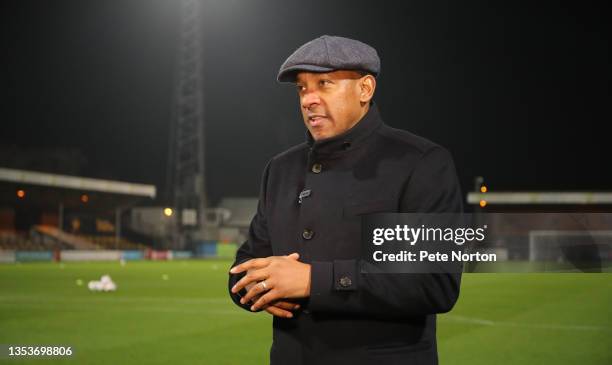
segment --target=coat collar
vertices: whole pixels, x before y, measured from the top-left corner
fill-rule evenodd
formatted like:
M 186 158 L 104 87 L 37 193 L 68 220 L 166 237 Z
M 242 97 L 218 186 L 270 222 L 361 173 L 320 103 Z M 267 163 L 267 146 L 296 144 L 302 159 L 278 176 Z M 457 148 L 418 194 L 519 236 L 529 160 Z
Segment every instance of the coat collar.
M 315 141 L 309 131 L 306 132 L 307 143 L 310 147 L 312 151 L 319 155 L 335 154 L 337 152 L 342 152 L 351 150 L 360 146 L 363 141 L 375 130 L 383 123 L 376 104 L 372 102 L 368 111 L 360 121 L 348 130 L 336 136 L 316 141 Z

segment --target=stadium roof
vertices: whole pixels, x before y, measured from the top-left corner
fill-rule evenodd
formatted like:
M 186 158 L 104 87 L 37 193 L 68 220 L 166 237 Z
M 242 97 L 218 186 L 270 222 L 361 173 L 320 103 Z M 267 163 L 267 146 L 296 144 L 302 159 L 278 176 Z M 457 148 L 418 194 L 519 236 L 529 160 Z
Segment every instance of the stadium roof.
M 0 167 L 0 182 L 5 182 L 26 184 L 69 189 L 128 195 L 155 198 L 156 196 L 156 187 L 152 185 L 132 183 L 117 181 L 55 174 L 5 168 Z
M 612 193 L 608 192 L 489 192 L 485 193 L 473 192 L 469 192 L 467 198 L 468 203 L 478 205 L 482 199 L 489 205 L 495 204 L 500 205 L 608 205 L 612 204 Z

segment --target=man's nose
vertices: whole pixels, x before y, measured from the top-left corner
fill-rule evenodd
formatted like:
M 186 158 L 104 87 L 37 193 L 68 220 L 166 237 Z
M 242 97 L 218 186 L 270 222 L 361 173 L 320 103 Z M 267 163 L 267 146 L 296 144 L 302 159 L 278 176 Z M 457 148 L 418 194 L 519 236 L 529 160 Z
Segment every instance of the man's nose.
M 320 104 L 320 99 L 318 93 L 315 91 L 305 91 L 301 97 L 301 103 L 302 107 L 306 109 L 310 109 L 312 106 Z

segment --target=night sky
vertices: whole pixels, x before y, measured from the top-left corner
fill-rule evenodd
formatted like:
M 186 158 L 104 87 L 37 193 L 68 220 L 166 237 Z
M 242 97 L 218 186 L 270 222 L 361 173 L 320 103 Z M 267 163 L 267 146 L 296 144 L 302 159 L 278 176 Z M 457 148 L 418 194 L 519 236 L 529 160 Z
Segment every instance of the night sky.
M 203 29 L 206 129 L 209 196 L 215 201 L 224 196 L 256 196 L 261 172 L 268 158 L 304 140 L 304 131 L 294 87 L 274 81 L 279 66 L 292 51 L 307 41 L 326 33 L 360 39 L 376 48 L 383 62 L 375 99 L 387 124 L 416 133 L 443 145 L 453 153 L 464 191 L 472 188 L 473 176 L 483 175 L 491 190 L 612 190 L 611 147 L 612 139 L 606 131 L 612 119 L 608 11 L 584 2 L 565 6 L 541 3 L 459 2 L 221 0 L 203 1 Z M 82 175 L 154 184 L 164 190 L 178 28 L 178 1 L 160 0 L 77 1 L 2 1 L 0 8 L 1 75 L 0 144 L 35 150 L 43 148 L 79 149 L 88 161 Z

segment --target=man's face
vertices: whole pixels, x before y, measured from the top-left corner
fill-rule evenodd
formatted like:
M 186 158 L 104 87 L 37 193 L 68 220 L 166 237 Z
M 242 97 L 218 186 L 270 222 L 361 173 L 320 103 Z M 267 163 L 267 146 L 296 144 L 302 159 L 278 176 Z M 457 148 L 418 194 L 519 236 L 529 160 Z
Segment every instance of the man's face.
M 301 110 L 305 124 L 314 139 L 318 140 L 332 137 L 340 134 L 351 128 L 360 120 L 364 113 L 362 98 L 362 89 L 360 85 L 361 75 L 354 71 L 339 70 L 327 73 L 298 72 L 296 79 L 296 84 L 300 101 Z

